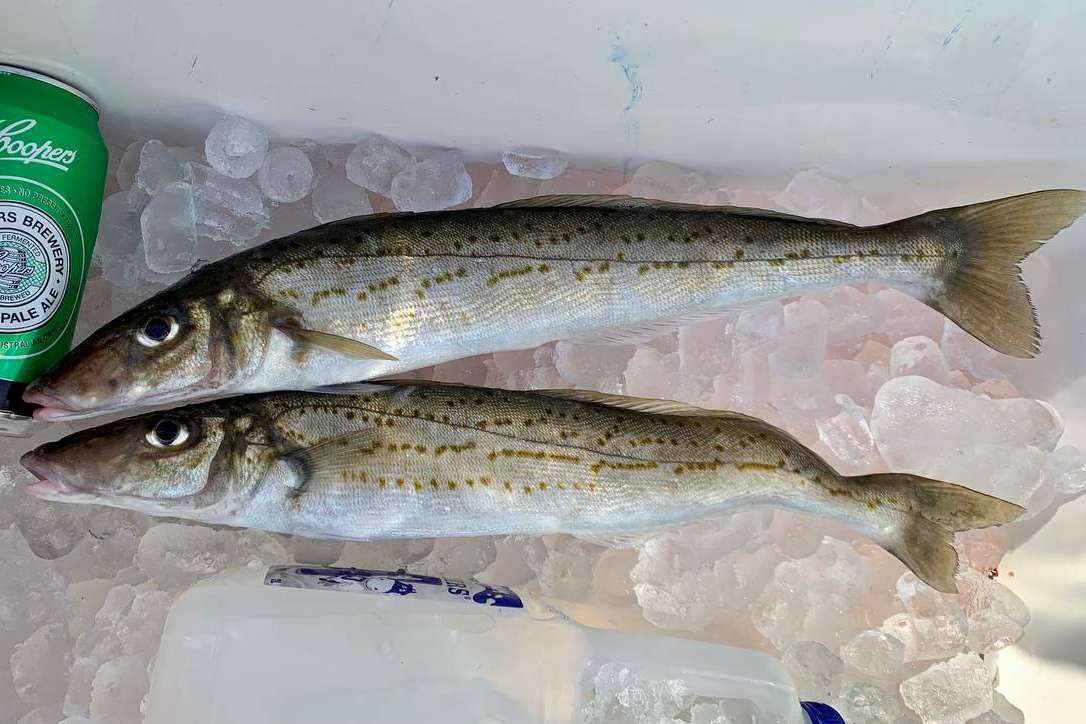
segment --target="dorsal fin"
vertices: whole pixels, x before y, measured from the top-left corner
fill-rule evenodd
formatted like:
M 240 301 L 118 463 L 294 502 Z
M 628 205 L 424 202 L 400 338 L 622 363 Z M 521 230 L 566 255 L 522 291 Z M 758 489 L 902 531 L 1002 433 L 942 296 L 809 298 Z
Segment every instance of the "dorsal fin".
M 767 424 L 763 420 L 740 413 L 729 411 L 708 409 L 676 401 L 618 395 L 590 390 L 568 389 L 543 389 L 526 391 L 532 393 L 561 399 L 598 404 L 620 409 L 656 414 L 695 417 L 710 417 Z
M 829 219 L 811 218 L 764 209 L 723 205 L 706 205 L 658 200 L 620 195 L 548 195 L 516 200 L 496 205 L 491 208 L 498 209 L 594 208 L 615 209 L 634 209 L 666 211 L 716 212 L 740 216 L 758 217 L 768 219 L 839 226 L 850 228 L 859 228 L 855 225 Z

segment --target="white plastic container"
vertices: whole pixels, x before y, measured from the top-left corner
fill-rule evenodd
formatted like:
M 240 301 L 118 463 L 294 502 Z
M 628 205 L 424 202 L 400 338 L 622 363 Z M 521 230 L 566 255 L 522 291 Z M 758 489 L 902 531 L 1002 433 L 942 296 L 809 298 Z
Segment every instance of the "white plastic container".
M 723 699 L 754 710 L 756 723 L 799 724 L 842 721 L 831 709 L 803 705 L 780 663 L 761 653 L 703 642 L 591 628 L 572 621 L 550 605 L 523 597 L 505 587 L 402 573 L 295 566 L 231 571 L 192 588 L 178 599 L 169 614 L 154 673 L 147 722 L 151 724 L 280 724 L 299 722 L 387 722 L 418 721 L 554 724 L 583 721 L 582 710 L 597 694 L 594 686 L 601 666 L 618 664 L 639 680 L 680 681 L 702 704 Z

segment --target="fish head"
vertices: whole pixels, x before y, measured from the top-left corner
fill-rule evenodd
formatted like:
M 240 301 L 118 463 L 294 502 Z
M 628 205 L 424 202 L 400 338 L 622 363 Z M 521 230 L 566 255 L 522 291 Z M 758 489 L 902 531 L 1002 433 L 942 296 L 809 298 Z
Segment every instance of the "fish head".
M 239 417 L 213 403 L 132 417 L 74 433 L 55 442 L 45 444 L 25 454 L 20 461 L 39 481 L 26 487 L 27 492 L 42 499 L 73 503 L 91 503 L 135 510 L 153 515 L 166 515 L 210 522 L 229 522 L 231 514 L 246 497 L 245 481 L 259 480 L 268 466 L 263 444 L 247 449 L 245 431 L 239 428 Z
M 207 293 L 183 287 L 165 290 L 114 319 L 88 337 L 28 387 L 23 396 L 26 401 L 39 406 L 34 418 L 50 421 L 77 419 L 131 408 L 194 400 L 228 392 L 262 356 L 272 332 L 267 313 L 240 291 L 229 290 Z

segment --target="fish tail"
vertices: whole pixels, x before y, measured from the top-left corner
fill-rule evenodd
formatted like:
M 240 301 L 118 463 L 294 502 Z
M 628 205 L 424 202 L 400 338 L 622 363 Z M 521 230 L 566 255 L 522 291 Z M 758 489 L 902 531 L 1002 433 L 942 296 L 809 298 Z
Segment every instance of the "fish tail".
M 1029 358 L 1039 353 L 1040 337 L 1036 314 L 1028 289 L 1021 276 L 1020 262 L 1061 230 L 1073 223 L 1086 209 L 1086 192 L 1074 190 L 1045 190 L 966 206 L 936 211 L 906 220 L 933 224 L 945 241 L 950 271 L 941 290 L 929 303 L 967 332 L 997 351 L 1014 357 Z
M 891 553 L 905 564 L 918 578 L 939 591 L 957 593 L 955 579 L 958 563 L 957 553 L 952 544 L 955 532 L 1004 524 L 1013 521 L 1025 511 L 1022 507 L 1001 499 L 957 485 L 904 473 L 888 473 L 850 477 L 849 481 L 871 489 L 884 489 L 888 498 L 904 501 L 904 517 L 897 520 L 880 542 Z

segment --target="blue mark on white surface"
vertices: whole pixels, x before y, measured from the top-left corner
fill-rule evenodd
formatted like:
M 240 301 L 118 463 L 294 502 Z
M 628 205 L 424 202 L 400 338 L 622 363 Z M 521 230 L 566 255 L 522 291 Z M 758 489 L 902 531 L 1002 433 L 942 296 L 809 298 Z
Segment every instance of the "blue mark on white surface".
M 639 74 L 639 66 L 630 56 L 621 39 L 617 39 L 612 45 L 612 51 L 608 60 L 618 66 L 622 71 L 628 83 L 630 95 L 629 100 L 624 110 L 629 111 L 639 103 L 643 93 L 643 86 Z
M 943 49 L 947 48 L 955 38 L 969 14 L 970 14 L 973 9 L 969 8 L 957 23 L 948 33 L 944 38 L 942 45 Z

